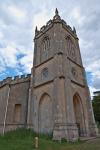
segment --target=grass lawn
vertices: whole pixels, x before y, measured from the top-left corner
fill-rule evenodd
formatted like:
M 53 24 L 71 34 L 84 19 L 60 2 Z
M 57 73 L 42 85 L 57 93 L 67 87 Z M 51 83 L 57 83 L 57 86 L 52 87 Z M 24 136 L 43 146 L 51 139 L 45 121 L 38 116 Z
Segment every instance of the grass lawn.
M 0 150 L 35 150 L 34 145 L 34 140 L 35 134 L 30 130 L 20 129 L 18 130 L 9 132 L 4 135 L 6 136 L 0 136 Z M 97 139 L 93 141 L 85 142 L 68 143 L 63 141 L 62 143 L 58 143 L 53 141 L 52 140 L 50 137 L 42 136 L 40 137 L 39 138 L 39 149 L 37 150 L 100 150 L 100 139 Z

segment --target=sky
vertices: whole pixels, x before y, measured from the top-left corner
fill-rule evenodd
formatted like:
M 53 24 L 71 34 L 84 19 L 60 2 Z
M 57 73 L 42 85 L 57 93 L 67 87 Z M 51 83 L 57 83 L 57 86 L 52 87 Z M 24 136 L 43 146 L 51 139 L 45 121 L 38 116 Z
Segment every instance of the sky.
M 99 66 L 100 60 L 100 1 L 98 0 L 43 0 L 0 0 L 0 80 L 1 80 L 9 76 L 14 76 L 18 75 L 27 74 L 31 72 L 31 68 L 33 63 L 33 55 L 34 45 L 33 41 L 34 37 L 34 31 L 37 24 L 37 26 L 39 30 L 41 26 L 45 25 L 48 20 L 53 18 L 55 12 L 55 8 L 58 8 L 61 18 L 65 20 L 71 27 L 75 26 L 79 40 L 80 47 L 84 68 L 85 66 L 88 83 L 91 92 L 91 96 L 93 91 L 100 90 L 100 64 Z

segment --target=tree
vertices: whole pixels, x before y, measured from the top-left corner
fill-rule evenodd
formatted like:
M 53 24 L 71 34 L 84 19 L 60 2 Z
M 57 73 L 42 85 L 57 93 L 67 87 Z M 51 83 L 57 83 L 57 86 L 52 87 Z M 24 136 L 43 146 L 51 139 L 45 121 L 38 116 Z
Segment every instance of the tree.
M 92 102 L 94 113 L 94 114 L 96 122 L 98 122 L 100 125 L 100 95 L 96 96 L 95 95 Z

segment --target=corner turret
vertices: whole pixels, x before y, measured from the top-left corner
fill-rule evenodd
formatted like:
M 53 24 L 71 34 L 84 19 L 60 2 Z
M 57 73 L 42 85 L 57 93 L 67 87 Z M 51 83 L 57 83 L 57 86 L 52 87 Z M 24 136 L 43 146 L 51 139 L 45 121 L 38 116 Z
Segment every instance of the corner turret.
M 36 25 L 35 31 L 35 35 L 37 35 L 39 31 L 38 30 L 37 26 Z
M 61 16 L 60 18 L 59 14 L 57 7 L 55 11 L 55 17 L 54 15 L 53 20 L 61 20 Z

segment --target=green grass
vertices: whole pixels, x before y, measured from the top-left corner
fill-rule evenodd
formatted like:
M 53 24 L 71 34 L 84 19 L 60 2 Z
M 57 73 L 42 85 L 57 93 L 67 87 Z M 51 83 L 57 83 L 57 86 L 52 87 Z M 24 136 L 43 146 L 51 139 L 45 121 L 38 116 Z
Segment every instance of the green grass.
M 34 145 L 34 139 L 36 135 L 32 130 L 21 129 L 17 129 L 19 130 L 9 132 L 4 135 L 5 136 L 0 136 L 0 150 L 35 150 Z M 95 140 L 91 142 L 80 142 L 72 143 L 68 143 L 64 141 L 61 143 L 53 141 L 52 142 L 52 138 L 49 136 L 45 136 L 43 135 L 39 137 L 39 149 L 37 150 L 100 150 L 100 139 Z

